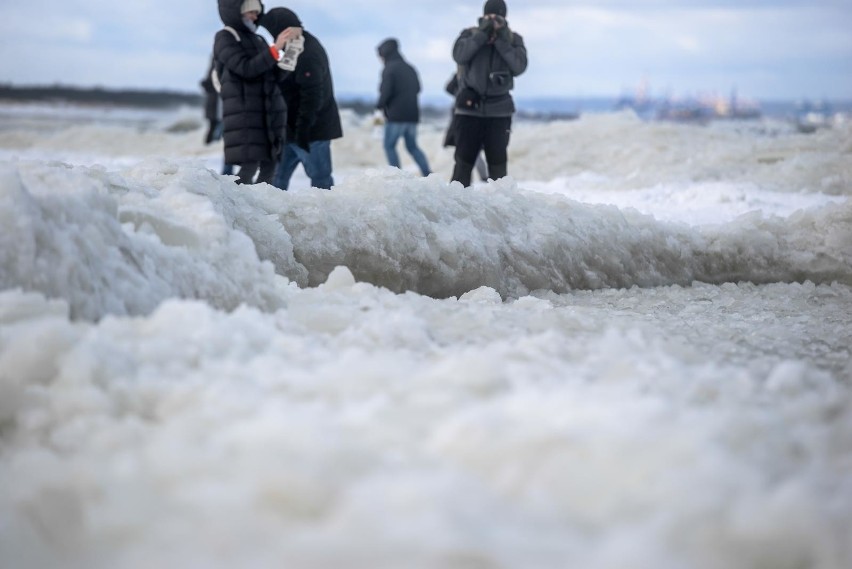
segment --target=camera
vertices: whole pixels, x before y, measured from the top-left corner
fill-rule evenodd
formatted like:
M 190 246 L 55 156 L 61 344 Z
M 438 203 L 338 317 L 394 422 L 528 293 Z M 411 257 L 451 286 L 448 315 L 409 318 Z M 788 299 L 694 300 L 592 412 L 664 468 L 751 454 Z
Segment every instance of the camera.
M 478 22 L 480 30 L 487 33 L 492 33 L 495 29 L 495 24 L 494 19 L 487 17 L 480 17 Z

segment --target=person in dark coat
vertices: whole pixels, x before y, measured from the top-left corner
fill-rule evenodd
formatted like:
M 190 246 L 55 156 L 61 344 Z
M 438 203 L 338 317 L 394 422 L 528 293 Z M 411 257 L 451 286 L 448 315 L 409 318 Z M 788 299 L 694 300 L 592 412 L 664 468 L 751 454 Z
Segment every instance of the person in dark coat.
M 238 183 L 252 183 L 257 173 L 257 183 L 271 181 L 275 170 L 277 156 L 284 144 L 286 107 L 276 79 L 278 61 L 289 34 L 282 34 L 273 46 L 268 46 L 265 40 L 256 34 L 256 21 L 264 13 L 261 0 L 218 0 L 219 15 L 226 28 L 216 33 L 214 45 L 215 75 L 219 82 L 222 101 L 225 163 L 240 166 Z
M 314 188 L 330 189 L 334 183 L 332 174 L 331 141 L 343 136 L 339 112 L 334 93 L 332 77 L 327 53 L 317 38 L 303 29 L 302 34 L 304 41 L 303 50 L 296 61 L 294 70 L 279 83 L 287 105 L 287 143 L 284 147 L 273 183 L 277 187 L 287 191 L 292 174 L 301 162 Z M 289 28 L 302 28 L 302 23 L 294 12 L 286 8 L 272 8 L 259 22 L 274 36 Z
M 421 87 L 416 69 L 403 58 L 399 51 L 399 45 L 396 39 L 390 38 L 383 41 L 377 48 L 378 54 L 384 63 L 380 87 L 380 94 L 376 107 L 385 115 L 384 147 L 389 164 L 395 168 L 400 168 L 400 160 L 396 148 L 399 138 L 403 138 L 407 150 L 418 166 L 423 176 L 427 176 L 431 171 L 426 157 L 417 144 L 417 124 L 420 118 L 418 98 Z
M 508 147 L 512 118 L 515 108 L 511 94 L 515 77 L 523 73 L 527 66 L 527 54 L 522 37 L 510 29 L 506 20 L 507 8 L 504 0 L 487 0 L 477 27 L 463 30 L 453 46 L 453 58 L 458 65 L 459 89 L 456 98 L 455 112 L 457 116 L 455 163 L 452 180 L 461 182 L 465 186 L 470 186 L 472 169 L 478 153 L 484 149 L 490 178 L 497 180 L 507 175 Z
M 205 145 L 209 145 L 222 139 L 222 118 L 221 99 L 214 83 L 213 78 L 213 72 L 215 68 L 215 59 L 212 58 L 207 73 L 200 83 L 205 95 L 205 101 L 204 105 L 205 113 L 205 118 L 209 124 L 204 138 Z M 221 171 L 223 175 L 231 175 L 233 172 L 233 166 L 224 162 Z
M 213 82 L 212 75 L 215 65 L 215 60 L 212 58 L 207 73 L 200 83 L 205 94 L 204 107 L 204 116 L 208 123 L 208 127 L 204 139 L 205 144 L 208 145 L 221 139 L 222 135 L 221 112 L 221 100 Z

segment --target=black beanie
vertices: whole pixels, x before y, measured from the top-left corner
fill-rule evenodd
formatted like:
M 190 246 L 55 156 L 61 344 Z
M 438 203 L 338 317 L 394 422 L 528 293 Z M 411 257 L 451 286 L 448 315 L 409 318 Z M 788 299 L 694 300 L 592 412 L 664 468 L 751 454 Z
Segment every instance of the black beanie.
M 501 16 L 505 18 L 507 14 L 507 9 L 506 4 L 504 0 L 486 0 L 484 7 L 483 14 L 496 14 Z
M 264 14 L 258 23 L 268 30 L 274 37 L 281 33 L 285 29 L 289 27 L 303 27 L 301 22 L 297 15 L 292 11 L 286 8 L 277 7 Z

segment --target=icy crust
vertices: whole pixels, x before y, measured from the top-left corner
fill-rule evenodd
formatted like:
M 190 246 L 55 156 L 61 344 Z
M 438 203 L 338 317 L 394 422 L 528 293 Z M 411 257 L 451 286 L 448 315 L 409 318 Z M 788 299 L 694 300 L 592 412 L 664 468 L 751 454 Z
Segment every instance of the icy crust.
M 763 189 L 778 192 L 815 192 L 852 196 L 852 123 L 842 123 L 836 128 L 809 135 L 787 132 L 788 127 L 779 122 L 717 122 L 705 127 L 663 122 L 644 122 L 630 112 L 584 115 L 577 121 L 532 125 L 520 123 L 513 127 L 509 161 L 511 174 L 519 179 L 548 181 L 558 177 L 582 176 L 587 188 L 611 191 L 620 191 L 658 186 L 725 181 L 736 184 L 753 184 Z
M 852 195 L 852 121 L 808 135 L 796 133 L 791 125 L 778 121 L 720 121 L 707 126 L 642 121 L 630 112 L 582 115 L 578 121 L 541 123 L 514 121 L 509 152 L 509 173 L 519 180 L 547 183 L 562 178 L 571 187 L 616 193 L 650 188 L 719 183 L 754 186 L 770 192 Z M 204 125 L 197 110 L 144 115 L 130 112 L 82 111 L 79 117 L 69 108 L 28 112 L 23 108 L 4 113 L 4 106 L 0 104 L 0 123 L 8 122 L 0 141 L 0 157 L 15 156 L 31 159 L 57 159 L 76 164 L 117 163 L 134 164 L 147 157 L 208 158 L 212 167 L 218 169 L 222 161 L 221 145 L 203 146 Z M 341 114 L 345 136 L 333 143 L 335 172 L 348 174 L 387 163 L 371 119 L 344 110 Z M 442 145 L 448 119 L 419 125 L 417 138 L 433 170 L 448 180 L 453 168 L 453 150 Z M 403 165 L 412 165 L 407 155 L 402 152 Z
M 315 567 L 396 568 L 499 567 L 523 569 L 560 567 L 725 569 L 735 567 L 846 569 L 852 561 L 852 477 L 852 411 L 849 310 L 852 288 L 839 284 L 725 285 L 546 294 L 506 303 L 486 287 L 448 301 L 393 293 L 355 280 L 346 269 L 339 269 L 319 288 L 284 290 L 287 307 L 270 314 L 245 306 L 227 314 L 200 302 L 170 300 L 146 318 L 105 318 L 98 323 L 69 322 L 67 303 L 12 290 L 0 295 L 0 566 L 22 568 L 140 569 L 146 567 Z
M 47 166 L 2 164 L 0 172 L 0 289 L 21 288 L 68 300 L 73 318 L 97 319 L 107 314 L 147 314 L 168 298 L 199 298 L 220 309 L 232 309 L 243 303 L 271 310 L 280 306 L 279 288 L 287 284 L 275 274 L 273 266 L 258 259 L 253 241 L 229 227 L 208 198 L 187 191 L 187 187 L 153 189 L 129 178 L 108 173 L 102 169 L 75 167 L 57 164 Z M 209 172 L 197 168 L 192 172 L 213 186 L 217 183 Z
M 411 291 L 439 298 L 457 296 L 486 285 L 505 298 L 518 298 L 538 289 L 559 292 L 581 289 L 648 287 L 699 282 L 852 282 L 852 201 L 799 212 L 787 218 L 765 218 L 755 212 L 720 226 L 695 227 L 659 221 L 630 209 L 583 204 L 558 196 L 525 192 L 508 179 L 472 190 L 431 177 L 424 179 L 388 168 L 352 177 L 332 191 L 282 192 L 268 185 L 239 186 L 202 168 L 153 161 L 112 174 L 97 168 L 7 163 L 0 172 L 0 220 L 5 228 L 0 238 L 0 288 L 21 288 L 68 300 L 74 318 L 98 319 L 106 314 L 147 314 L 169 297 L 202 299 L 217 308 L 232 309 L 243 302 L 269 311 L 280 306 L 279 289 L 287 284 L 276 273 L 303 287 L 324 283 L 334 266 L 348 266 L 357 280 L 377 284 L 396 292 Z
M 357 279 L 400 291 L 409 290 L 435 297 L 457 296 L 480 286 L 492 287 L 505 297 L 518 297 L 539 289 L 561 292 L 578 289 L 688 284 L 695 280 L 712 283 L 746 281 L 763 283 L 801 281 L 852 283 L 852 201 L 798 213 L 786 219 L 751 214 L 726 225 L 702 228 L 657 221 L 653 217 L 610 206 L 583 204 L 557 196 L 548 196 L 522 191 L 508 178 L 472 191 L 431 178 L 426 180 L 386 170 L 351 178 L 327 194 L 301 192 L 294 195 L 257 192 L 257 207 L 275 213 L 292 240 L 295 259 L 309 271 L 308 286 L 323 282 L 332 268 L 340 264 L 351 268 Z M 293 278 L 283 266 L 277 270 Z

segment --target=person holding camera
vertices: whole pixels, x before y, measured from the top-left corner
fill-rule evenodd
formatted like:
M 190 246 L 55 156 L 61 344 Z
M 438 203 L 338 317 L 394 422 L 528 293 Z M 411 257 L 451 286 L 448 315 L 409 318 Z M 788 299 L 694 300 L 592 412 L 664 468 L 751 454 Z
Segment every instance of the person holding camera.
M 455 163 L 452 179 L 470 187 L 473 167 L 479 152 L 484 150 L 490 178 L 495 180 L 506 176 L 508 159 L 507 151 L 515 106 L 511 94 L 515 77 L 523 73 L 527 66 L 527 54 L 522 37 L 510 29 L 506 20 L 507 8 L 504 0 L 487 0 L 477 27 L 464 29 L 454 44 L 453 57 L 458 66 L 458 89 L 455 106 L 456 120 Z

